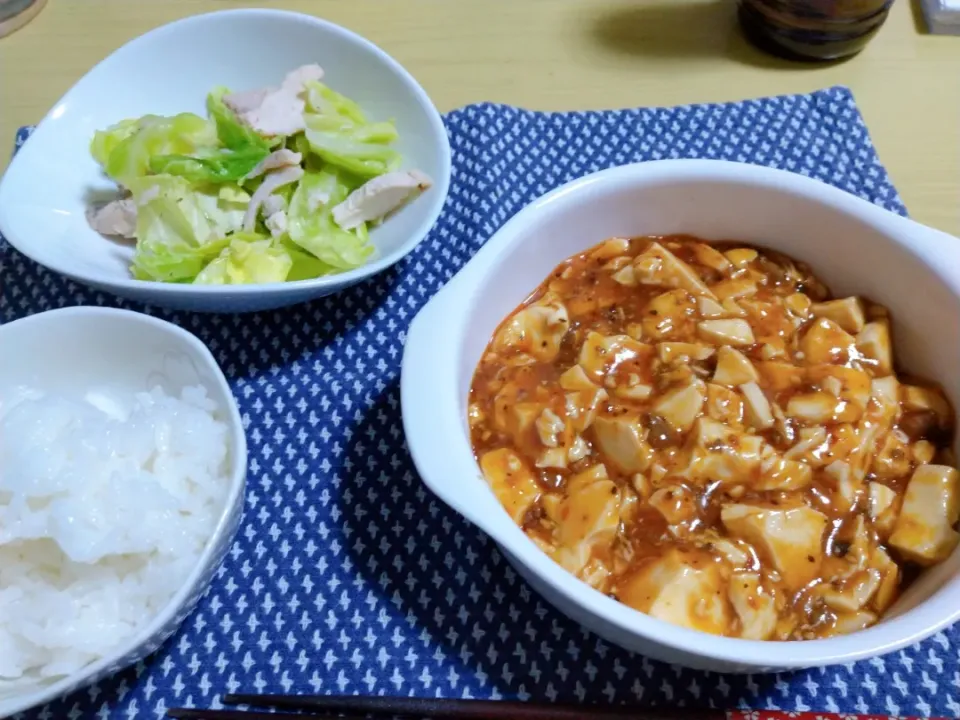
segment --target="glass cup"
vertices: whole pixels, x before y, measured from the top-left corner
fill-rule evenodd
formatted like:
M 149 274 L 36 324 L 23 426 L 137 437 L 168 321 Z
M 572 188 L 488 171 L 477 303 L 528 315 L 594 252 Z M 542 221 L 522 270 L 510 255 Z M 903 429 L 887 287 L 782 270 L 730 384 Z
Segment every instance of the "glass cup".
M 757 46 L 773 54 L 791 59 L 808 60 L 833 60 L 850 56 L 860 51 L 878 31 L 886 19 L 893 0 L 739 0 L 739 18 L 746 36 Z

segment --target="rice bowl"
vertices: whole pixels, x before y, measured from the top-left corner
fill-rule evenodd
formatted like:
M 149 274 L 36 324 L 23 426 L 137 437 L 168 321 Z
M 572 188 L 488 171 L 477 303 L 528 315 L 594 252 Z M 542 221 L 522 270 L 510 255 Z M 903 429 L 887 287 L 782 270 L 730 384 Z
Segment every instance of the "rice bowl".
M 14 350 L 0 355 L 0 468 L 0 647 L 0 717 L 18 712 L 99 679 L 153 652 L 180 624 L 203 593 L 231 543 L 241 516 L 246 465 L 246 446 L 239 414 L 226 381 L 208 350 L 188 332 L 145 315 L 102 308 L 73 308 L 48 312 L 0 326 L 0 344 Z

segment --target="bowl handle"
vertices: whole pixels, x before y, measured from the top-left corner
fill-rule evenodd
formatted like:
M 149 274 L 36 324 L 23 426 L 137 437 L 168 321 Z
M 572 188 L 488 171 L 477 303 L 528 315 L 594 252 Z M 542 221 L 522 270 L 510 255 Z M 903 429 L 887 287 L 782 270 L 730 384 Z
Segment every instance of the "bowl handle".
M 466 329 L 450 325 L 449 317 L 459 317 L 457 312 L 448 314 L 449 309 L 462 303 L 462 296 L 454 289 L 458 285 L 456 277 L 421 309 L 410 325 L 405 339 L 401 373 L 401 396 L 402 418 L 407 448 L 424 483 L 444 502 L 472 522 L 477 520 L 470 504 L 459 491 L 464 473 L 479 472 L 472 465 L 472 455 L 467 452 L 470 463 L 466 463 L 461 455 L 462 425 L 466 420 L 466 411 L 458 418 L 455 408 L 459 407 L 459 371 L 457 350 L 461 342 L 458 335 Z

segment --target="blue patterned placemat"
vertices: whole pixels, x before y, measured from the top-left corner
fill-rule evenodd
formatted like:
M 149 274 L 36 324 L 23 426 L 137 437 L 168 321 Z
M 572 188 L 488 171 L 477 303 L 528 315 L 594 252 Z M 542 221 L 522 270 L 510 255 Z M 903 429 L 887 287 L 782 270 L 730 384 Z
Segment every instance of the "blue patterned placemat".
M 237 540 L 211 590 L 178 634 L 146 662 L 25 717 L 34 718 L 159 718 L 168 706 L 215 706 L 225 691 L 387 694 L 488 698 L 509 697 L 918 715 L 960 715 L 960 625 L 908 650 L 858 664 L 780 675 L 724 676 L 667 666 L 609 645 L 555 611 L 517 576 L 489 540 L 432 496 L 419 481 L 403 443 L 398 384 L 404 331 L 421 305 L 461 268 L 497 227 L 528 202 L 565 181 L 608 166 L 662 158 L 717 158 L 774 166 L 813 176 L 899 213 L 906 211 L 880 164 L 849 90 L 834 88 L 814 93 L 715 105 L 548 114 L 489 104 L 469 106 L 445 116 L 455 156 L 452 192 L 438 225 L 416 251 L 390 271 L 335 296 L 280 311 L 240 316 L 210 316 L 137 308 L 172 320 L 202 337 L 230 378 L 247 427 L 251 459 L 246 514 Z M 30 262 L 0 240 L 0 322 L 68 304 L 124 304 L 72 283 Z

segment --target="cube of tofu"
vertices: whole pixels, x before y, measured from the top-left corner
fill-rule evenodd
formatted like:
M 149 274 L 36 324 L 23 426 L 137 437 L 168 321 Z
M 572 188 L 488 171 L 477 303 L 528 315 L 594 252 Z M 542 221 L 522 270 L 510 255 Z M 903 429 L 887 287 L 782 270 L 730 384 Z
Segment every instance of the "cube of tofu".
M 877 546 L 871 549 L 869 560 L 870 566 L 880 574 L 881 579 L 880 584 L 871 601 L 872 608 L 879 614 L 884 613 L 896 599 L 900 583 L 900 568 L 882 547 Z
M 594 483 L 609 480 L 609 475 L 606 466 L 602 463 L 598 463 L 568 478 L 564 486 L 565 493 L 569 496 Z
M 678 431 L 685 431 L 689 429 L 700 414 L 706 398 L 705 391 L 705 384 L 700 381 L 694 381 L 687 385 L 670 391 L 661 397 L 653 406 L 652 413 L 661 417 L 674 429 Z
M 814 303 L 811 307 L 811 312 L 815 318 L 826 318 L 834 322 L 848 333 L 855 334 L 860 332 L 865 327 L 865 317 L 862 302 L 858 297 L 847 297 L 847 298 L 818 303 Z
M 817 576 L 823 558 L 822 539 L 828 520 L 823 514 L 809 507 L 799 507 L 787 509 L 776 507 L 762 507 L 745 504 L 727 504 L 721 508 L 721 521 L 729 532 L 754 546 L 761 555 L 774 565 L 786 586 L 797 591 Z
M 687 552 L 671 549 L 622 583 L 617 590 L 618 597 L 624 603 L 660 620 L 691 629 L 721 635 L 730 634 L 732 615 L 726 594 L 720 565 L 706 553 Z
M 752 486 L 759 491 L 790 491 L 803 489 L 812 483 L 813 476 L 812 468 L 807 463 L 775 456 L 762 460 L 760 479 Z
M 874 374 L 879 377 L 890 375 L 893 371 L 893 360 L 892 347 L 889 324 L 887 320 L 877 320 L 866 324 L 856 337 L 857 348 L 863 356 L 872 361 Z
M 542 403 L 534 402 L 517 402 L 519 389 L 517 385 L 511 383 L 506 385 L 497 393 L 494 404 L 493 424 L 500 430 L 515 437 L 524 433 L 531 428 L 544 407 Z
M 871 382 L 871 399 L 883 408 L 885 413 L 889 413 L 891 410 L 895 412 L 899 403 L 899 394 L 900 386 L 898 380 L 893 376 L 879 378 L 874 378 Z
M 799 293 L 794 293 L 785 298 L 784 303 L 790 313 L 799 318 L 806 318 L 811 314 L 812 302 L 807 294 Z
M 778 620 L 774 595 L 762 586 L 760 575 L 756 573 L 740 573 L 732 575 L 727 593 L 740 622 L 739 637 L 752 640 L 766 640 L 774 633 Z
M 739 351 L 729 346 L 721 346 L 717 352 L 717 363 L 712 382 L 732 387 L 758 381 L 759 375 L 756 369 L 748 358 Z
M 954 468 L 941 465 L 922 465 L 915 470 L 905 493 L 900 513 L 889 541 L 891 545 L 906 557 L 922 565 L 928 565 L 944 560 L 953 550 L 960 539 L 960 535 L 953 527 L 957 522 L 960 515 L 960 473 Z
M 910 473 L 913 464 L 909 444 L 909 439 L 899 430 L 893 430 L 885 435 L 880 443 L 878 452 L 872 458 L 871 471 L 878 479 L 891 479 L 901 477 Z
M 761 361 L 757 366 L 761 378 L 761 382 L 764 387 L 775 392 L 791 389 L 800 385 L 804 379 L 804 369 L 786 362 L 776 361 Z
M 573 463 L 583 459 L 591 453 L 591 449 L 582 436 L 578 435 L 574 437 L 567 450 L 567 457 L 569 462 Z
M 953 420 L 951 408 L 949 403 L 941 392 L 935 388 L 919 386 L 901 385 L 900 397 L 905 409 L 911 411 L 930 411 L 936 414 L 938 422 L 941 427 L 949 427 Z
M 852 526 L 847 522 L 843 528 L 848 545 L 847 550 L 843 557 L 848 569 L 854 568 L 861 569 L 868 567 L 873 550 L 877 547 L 877 538 L 865 517 L 860 514 L 856 514 L 853 519 Z M 833 537 L 833 549 L 836 549 L 837 537 Z
M 838 411 L 844 403 L 830 393 L 823 391 L 814 392 L 795 395 L 789 399 L 786 408 L 786 414 L 803 425 L 821 425 L 835 420 Z
M 930 442 L 926 440 L 921 440 L 914 443 L 911 448 L 911 455 L 915 464 L 927 464 L 932 462 L 936 453 L 936 447 Z
M 714 420 L 702 417 L 697 422 L 689 441 L 690 462 L 687 468 L 681 474 L 693 483 L 720 481 L 725 483 L 742 482 L 753 477 L 760 465 L 764 442 L 759 436 L 737 433 L 728 426 Z
M 833 480 L 836 486 L 837 494 L 832 500 L 839 511 L 844 512 L 850 511 L 859 501 L 863 486 L 861 478 L 853 472 L 850 464 L 845 461 L 836 460 L 828 464 L 824 469 L 827 476 Z
M 801 428 L 798 433 L 800 440 L 783 454 L 786 459 L 802 461 L 813 467 L 818 467 L 824 465 L 823 456 L 828 446 L 828 435 L 824 427 L 814 427 L 810 428 Z
M 749 248 L 732 249 L 724 253 L 726 258 L 734 265 L 738 268 L 744 268 L 758 258 L 758 254 L 756 250 Z
M 599 260 L 608 260 L 623 256 L 630 250 L 630 241 L 628 238 L 614 237 L 607 240 L 590 252 L 592 258 Z
M 637 281 L 642 284 L 649 285 L 656 285 L 684 290 L 694 295 L 704 295 L 710 297 L 715 297 L 693 268 L 681 260 L 659 243 L 652 241 L 648 248 L 636 257 L 633 265 Z
M 854 571 L 847 578 L 829 583 L 824 583 L 817 587 L 817 592 L 827 605 L 838 612 L 849 613 L 855 613 L 866 606 L 881 585 L 881 575 L 879 571 L 872 569 Z
M 572 366 L 559 377 L 559 383 L 562 389 L 573 391 L 580 390 L 593 390 L 596 386 L 581 365 L 577 364 Z
M 711 357 L 715 352 L 714 348 L 698 343 L 676 342 L 662 342 L 657 344 L 657 351 L 659 360 L 665 364 L 671 364 L 677 362 L 688 362 L 692 360 L 702 361 Z
M 717 271 L 721 273 L 726 273 L 732 269 L 730 261 L 720 252 L 711 246 L 704 243 L 697 243 L 693 245 L 694 255 L 698 263 Z
M 556 538 L 563 547 L 576 548 L 582 544 L 593 546 L 599 542 L 611 543 L 615 535 L 620 521 L 621 494 L 615 483 L 609 480 L 602 480 L 586 484 L 570 494 L 562 500 L 556 513 Z
M 868 611 L 863 610 L 853 613 L 846 613 L 838 614 L 834 625 L 829 634 L 836 635 L 850 634 L 864 629 L 874 624 L 878 619 L 876 615 Z
M 703 320 L 698 323 L 697 328 L 700 337 L 709 342 L 719 345 L 745 346 L 754 344 L 755 340 L 752 329 L 748 322 L 742 319 L 734 318 L 730 319 L 723 319 Z
M 614 273 L 624 267 L 632 265 L 633 260 L 631 257 L 624 255 L 612 258 L 602 266 L 602 269 Z
M 711 289 L 716 296 L 722 301 L 727 299 L 748 297 L 756 294 L 757 290 L 757 285 L 755 281 L 749 278 L 738 277 L 724 280 L 714 284 Z
M 719 302 L 715 299 L 704 296 L 697 297 L 697 311 L 701 318 L 719 318 L 724 316 L 726 312 Z
M 540 453 L 535 463 L 536 467 L 541 468 L 551 468 L 564 469 L 568 468 L 569 456 L 567 449 L 559 447 L 547 448 Z
M 638 341 L 642 341 L 644 338 L 644 332 L 642 323 L 632 322 L 634 323 L 628 323 L 625 329 L 627 335 Z
M 868 486 L 868 512 L 875 528 L 879 531 L 886 533 L 891 530 L 896 520 L 896 509 L 897 493 L 889 487 L 877 482 L 870 482 Z
M 513 423 L 507 422 L 510 431 L 515 435 L 520 435 L 533 425 L 541 410 L 542 406 L 540 403 L 528 402 L 522 402 L 512 405 L 511 410 L 513 418 Z
M 595 419 L 600 405 L 608 399 L 608 393 L 601 388 L 592 387 L 591 389 L 565 393 L 565 405 L 566 413 L 574 431 L 582 432 L 591 426 Z
M 827 318 L 821 318 L 812 322 L 809 328 L 800 339 L 799 348 L 803 355 L 803 362 L 808 365 L 833 364 L 841 364 L 846 361 L 856 349 L 854 337 L 841 328 L 838 324 Z
M 480 460 L 481 469 L 488 483 L 501 504 L 516 523 L 521 524 L 525 514 L 541 495 L 541 489 L 532 472 L 512 449 L 502 448 L 485 453 Z
M 843 422 L 854 422 L 866 407 L 871 397 L 872 379 L 868 373 L 854 368 L 832 365 L 823 365 L 808 368 L 807 374 L 808 381 L 817 385 L 824 391 L 852 404 L 855 408 L 850 408 L 850 412 L 841 412 Z
M 707 383 L 707 398 L 704 410 L 709 418 L 716 421 L 727 425 L 732 428 L 739 428 L 743 419 L 743 402 L 741 396 L 729 388 L 711 383 Z
M 652 461 L 654 454 L 652 448 L 645 442 L 646 432 L 636 416 L 620 416 L 613 417 L 601 416 L 596 418 L 592 428 L 597 445 L 604 458 L 623 472 L 632 474 L 646 471 Z
M 555 296 L 548 292 L 540 299 L 511 316 L 498 330 L 493 342 L 494 349 L 500 352 L 512 349 L 532 356 L 541 362 L 551 362 L 559 352 L 560 344 L 569 327 L 569 319 L 566 306 Z
M 694 296 L 684 290 L 676 289 L 658 295 L 651 300 L 644 309 L 641 323 L 644 337 L 653 340 L 674 336 L 686 336 L 688 332 L 688 326 L 692 328 L 695 314 L 695 303 Z
M 721 537 L 718 531 L 710 529 L 700 533 L 690 540 L 699 548 L 705 550 L 729 565 L 735 571 L 751 569 L 757 565 L 752 547 L 742 541 Z
M 590 331 L 587 335 L 579 353 L 578 364 L 585 370 L 587 377 L 597 382 L 602 382 L 608 376 L 627 366 L 647 373 L 648 358 L 652 358 L 653 348 L 626 335 L 605 336 L 599 333 Z
M 562 435 L 566 427 L 565 422 L 555 413 L 549 408 L 545 408 L 535 422 L 538 435 L 542 444 L 547 447 L 554 448 L 558 447 Z
M 698 513 L 697 496 L 691 489 L 681 484 L 663 486 L 652 493 L 648 501 L 649 505 L 659 511 L 669 525 L 677 525 L 687 522 L 696 518 Z
M 632 265 L 625 265 L 625 266 L 616 271 L 612 276 L 613 280 L 626 287 L 633 287 L 637 285 L 637 282 L 634 269 Z
M 619 398 L 636 401 L 647 400 L 653 393 L 653 386 L 641 383 L 638 375 L 634 374 L 630 374 L 626 379 L 626 385 L 614 383 L 615 386 L 613 390 L 614 395 Z
M 733 297 L 722 300 L 721 305 L 725 313 L 728 317 L 741 318 L 746 317 L 747 313 L 737 302 Z
M 774 419 L 770 404 L 763 391 L 755 381 L 740 386 L 739 390 L 744 398 L 745 419 L 748 426 L 759 430 L 768 429 L 774 425 Z

